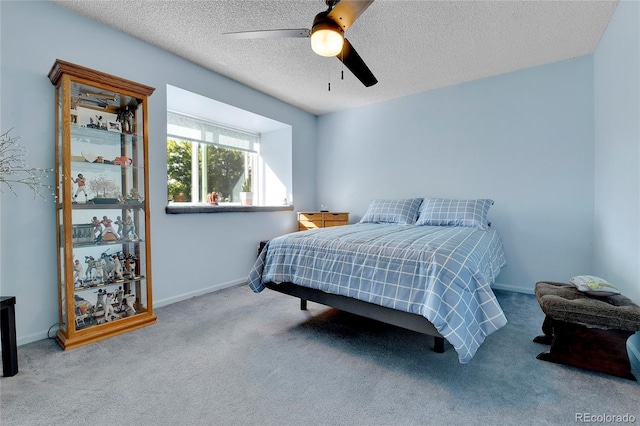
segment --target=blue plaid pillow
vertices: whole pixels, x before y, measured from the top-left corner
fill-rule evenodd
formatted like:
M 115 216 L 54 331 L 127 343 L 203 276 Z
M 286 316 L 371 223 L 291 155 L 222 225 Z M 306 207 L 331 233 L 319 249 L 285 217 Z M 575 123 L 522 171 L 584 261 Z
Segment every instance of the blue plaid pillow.
M 487 217 L 490 206 L 494 204 L 493 200 L 489 199 L 463 200 L 444 199 L 434 198 L 425 198 L 422 205 L 416 225 L 441 226 L 462 226 L 475 227 L 480 229 L 487 230 L 489 226 Z
M 422 198 L 415 198 L 411 199 L 391 200 L 372 200 L 367 210 L 360 223 L 386 223 L 409 224 L 414 224 L 418 216 L 419 209 L 422 202 Z

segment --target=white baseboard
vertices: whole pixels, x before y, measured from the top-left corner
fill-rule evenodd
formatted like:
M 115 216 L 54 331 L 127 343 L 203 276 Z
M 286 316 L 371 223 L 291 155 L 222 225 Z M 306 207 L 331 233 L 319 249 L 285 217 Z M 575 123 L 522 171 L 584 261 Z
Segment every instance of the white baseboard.
M 246 283 L 246 278 L 236 280 L 224 283 L 216 284 L 216 285 L 204 288 L 191 292 L 178 295 L 172 297 L 159 300 L 154 300 L 154 308 L 156 308 L 164 306 L 188 299 L 206 294 L 224 289 L 240 285 Z
M 47 331 L 37 332 L 39 333 L 33 333 L 29 335 L 21 337 L 16 339 L 17 346 L 19 346 L 41 340 L 49 338 L 54 338 L 58 330 L 58 324 L 56 323 L 50 329 L 50 335 L 47 335 Z
M 529 294 L 534 294 L 534 290 L 533 286 L 530 288 L 524 288 L 522 287 L 509 284 L 499 283 L 495 283 L 490 287 L 493 289 L 509 291 L 520 293 Z
M 246 283 L 246 278 L 245 278 L 219 284 L 188 293 L 181 294 L 173 297 L 160 300 L 154 300 L 154 308 L 165 306 L 174 303 L 194 297 L 217 291 Z M 56 323 L 47 331 L 42 331 L 18 338 L 16 342 L 18 346 L 19 346 L 41 340 L 51 337 L 55 337 L 58 327 Z

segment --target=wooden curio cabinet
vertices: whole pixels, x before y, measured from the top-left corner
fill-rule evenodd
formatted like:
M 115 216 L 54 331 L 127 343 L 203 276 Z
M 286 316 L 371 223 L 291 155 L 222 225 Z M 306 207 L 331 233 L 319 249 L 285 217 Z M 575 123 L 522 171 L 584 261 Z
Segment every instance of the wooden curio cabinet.
M 147 100 L 155 89 L 150 87 L 63 61 L 57 59 L 48 76 L 56 88 L 56 208 L 58 236 L 58 264 L 59 328 L 56 338 L 63 349 L 70 349 L 143 327 L 157 322 L 152 307 L 152 296 L 148 176 Z

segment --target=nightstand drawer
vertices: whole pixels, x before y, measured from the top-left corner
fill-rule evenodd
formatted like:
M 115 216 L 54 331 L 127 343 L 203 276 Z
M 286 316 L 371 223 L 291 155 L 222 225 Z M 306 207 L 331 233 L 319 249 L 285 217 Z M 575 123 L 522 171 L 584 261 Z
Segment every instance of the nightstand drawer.
M 299 226 L 299 230 L 307 230 L 311 229 L 322 228 L 323 224 L 321 219 L 314 221 L 305 220 L 301 220 L 298 222 Z
M 332 222 L 336 221 L 345 224 L 345 222 L 348 223 L 349 218 L 349 214 L 347 213 L 323 213 L 323 215 L 325 223 L 329 221 Z
M 324 223 L 324 227 L 328 227 L 339 226 L 347 225 L 349 223 L 346 221 L 325 221 Z
M 301 221 L 309 221 L 313 222 L 314 221 L 318 221 L 322 222 L 322 213 L 319 212 L 315 213 L 305 212 L 303 213 L 299 213 L 298 216 L 298 220 Z

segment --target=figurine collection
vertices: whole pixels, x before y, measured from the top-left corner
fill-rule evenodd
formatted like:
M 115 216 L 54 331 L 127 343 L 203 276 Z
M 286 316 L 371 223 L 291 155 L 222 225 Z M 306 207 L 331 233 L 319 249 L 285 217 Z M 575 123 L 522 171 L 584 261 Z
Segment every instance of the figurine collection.
M 92 303 L 77 294 L 75 296 L 75 306 L 76 328 L 80 329 L 92 325 L 99 324 L 134 315 L 136 314 L 135 306 L 136 300 L 135 296 L 128 288 L 127 281 L 143 278 L 135 272 L 138 261 L 137 256 L 130 254 L 126 254 L 122 251 L 115 253 L 109 254 L 107 249 L 98 259 L 93 256 L 84 256 L 84 262 L 76 258 L 73 265 L 74 275 L 74 289 L 79 290 L 105 286 L 120 283 L 126 285 L 124 290 L 122 285 L 112 291 L 113 287 L 98 288 L 96 292 L 96 302 Z
M 131 215 L 127 212 L 124 221 L 121 216 L 117 216 L 115 221 L 105 215 L 100 219 L 95 215 L 89 224 L 73 225 L 73 235 L 74 243 L 116 243 L 120 241 L 128 241 L 126 242 L 137 241 L 139 238 L 136 229 L 135 223 Z
M 132 280 L 139 278 L 136 272 L 137 259 L 135 255 L 119 252 L 115 254 L 109 254 L 105 251 L 98 259 L 93 256 L 85 256 L 84 265 L 79 259 L 75 259 L 73 267 L 74 271 L 74 284 L 75 288 L 86 288 Z
M 77 186 L 73 195 L 72 204 L 82 203 L 87 204 L 103 204 L 108 203 L 113 204 L 117 203 L 124 204 L 134 204 L 141 203 L 144 199 L 136 188 L 132 188 L 129 193 L 120 194 L 118 185 L 114 181 L 110 180 L 104 176 L 100 176 L 89 181 L 83 174 L 78 174 L 76 178 L 72 178 L 71 182 Z M 119 162 L 133 161 L 125 157 L 117 157 L 114 161 Z M 87 192 L 87 187 L 96 194 L 94 198 L 90 199 Z M 77 199 L 80 194 L 84 194 L 84 199 Z
M 135 307 L 136 301 L 135 295 L 130 291 L 126 291 L 120 286 L 115 291 L 111 292 L 100 288 L 96 293 L 96 301 L 94 305 L 82 297 L 75 295 L 75 307 L 76 329 L 81 329 L 93 325 L 100 324 L 135 315 L 136 313 Z

